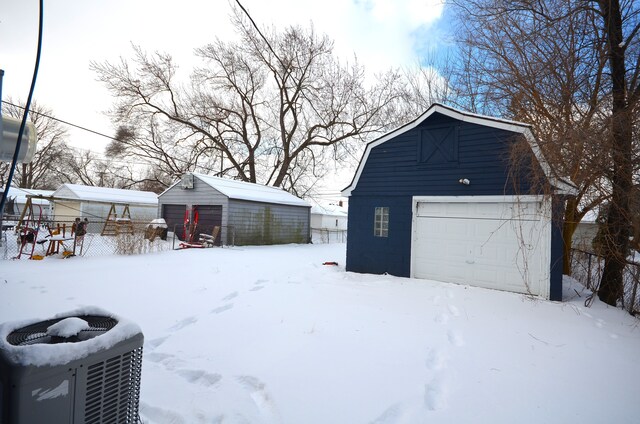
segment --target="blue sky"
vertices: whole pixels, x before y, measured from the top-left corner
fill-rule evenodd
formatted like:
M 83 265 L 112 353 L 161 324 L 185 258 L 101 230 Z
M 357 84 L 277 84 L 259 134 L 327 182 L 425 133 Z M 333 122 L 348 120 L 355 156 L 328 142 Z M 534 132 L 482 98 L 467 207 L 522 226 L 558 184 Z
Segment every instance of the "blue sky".
M 229 23 L 230 3 L 226 0 L 184 0 L 180 2 L 161 0 L 57 0 L 45 2 L 43 49 L 35 99 L 52 110 L 57 117 L 108 134 L 113 134 L 113 128 L 103 113 L 112 103 L 109 93 L 98 83 L 89 68 L 90 61 L 114 61 L 130 55 L 132 42 L 148 50 L 171 52 L 186 73 L 197 62 L 192 53 L 194 48 L 212 41 L 216 36 L 225 39 L 234 37 Z M 306 26 L 312 23 L 317 31 L 328 34 L 335 42 L 335 53 L 347 59 L 353 59 L 354 55 L 373 73 L 394 66 L 409 66 L 417 63 L 426 52 L 441 45 L 446 24 L 442 19 L 444 5 L 441 0 L 325 0 L 321 2 L 294 0 L 242 0 L 243 4 L 259 24 L 280 27 L 291 24 Z M 2 98 L 26 99 L 32 75 L 37 39 L 38 0 L 0 0 L 0 68 L 5 70 Z M 70 143 L 75 146 L 100 151 L 109 140 L 70 128 Z

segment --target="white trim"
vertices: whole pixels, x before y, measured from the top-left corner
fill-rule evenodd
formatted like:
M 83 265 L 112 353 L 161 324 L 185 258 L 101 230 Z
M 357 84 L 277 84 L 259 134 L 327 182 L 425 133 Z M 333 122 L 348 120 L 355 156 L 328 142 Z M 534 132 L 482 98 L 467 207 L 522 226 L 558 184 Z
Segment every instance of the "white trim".
M 576 194 L 578 189 L 574 186 L 553 176 L 551 168 L 543 156 L 538 143 L 533 134 L 530 125 L 519 122 L 485 116 L 464 112 L 436 103 L 435 102 L 432 106 L 415 120 L 369 143 L 366 147 L 353 179 L 349 186 L 348 186 L 341 191 L 342 196 L 349 197 L 357 185 L 370 153 L 372 149 L 399 135 L 409 131 L 415 128 L 429 117 L 435 113 L 439 113 L 457 120 L 516 133 L 524 135 L 542 168 L 544 173 L 549 179 L 553 186 L 559 189 L 559 194 Z
M 513 203 L 520 202 L 524 203 L 539 202 L 544 200 L 544 195 L 489 195 L 485 196 L 481 195 L 466 195 L 464 196 L 413 196 L 412 199 L 413 208 L 415 213 L 415 205 L 419 202 L 446 203 Z

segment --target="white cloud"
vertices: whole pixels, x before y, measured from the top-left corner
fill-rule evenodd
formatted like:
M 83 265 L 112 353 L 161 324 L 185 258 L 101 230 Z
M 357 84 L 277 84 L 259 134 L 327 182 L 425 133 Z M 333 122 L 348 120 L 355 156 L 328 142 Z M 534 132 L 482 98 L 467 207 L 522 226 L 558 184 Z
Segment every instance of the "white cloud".
M 411 34 L 422 26 L 429 26 L 442 16 L 443 4 L 441 0 L 331 0 L 304 3 L 293 0 L 280 0 L 275 8 L 272 3 L 259 0 L 243 0 L 243 4 L 259 24 L 264 25 L 273 24 L 277 26 L 292 24 L 306 25 L 311 21 L 318 31 L 326 33 L 335 41 L 336 53 L 344 57 L 351 57 L 355 54 L 368 68 L 378 71 L 393 66 L 397 66 L 415 62 L 417 53 L 414 47 L 414 40 Z
M 113 0 L 107 1 L 57 0 L 45 3 L 43 51 L 35 97 L 40 103 L 52 109 L 56 116 L 110 134 L 112 130 L 110 123 L 101 113 L 111 105 L 111 97 L 89 69 L 89 61 L 117 60 L 119 56 L 130 57 L 132 41 L 148 50 L 160 50 L 172 53 L 185 72 L 194 65 L 193 49 L 212 41 L 216 37 L 225 38 L 233 36 L 229 20 L 231 0 L 183 0 L 179 2 L 163 0 Z M 313 1 L 291 0 L 240 0 L 260 26 L 310 25 L 311 21 L 318 32 L 325 33 L 335 41 L 335 53 L 350 60 L 354 55 L 372 72 L 416 62 L 418 52 L 415 37 L 416 30 L 427 27 L 440 18 L 443 8 L 442 0 L 335 0 Z M 37 2 L 12 2 L 3 0 L 0 22 L 0 66 L 6 71 L 3 89 L 3 98 L 10 96 L 25 100 L 31 80 L 37 37 Z M 72 143 L 83 147 L 100 149 L 106 143 L 105 139 L 71 129 Z

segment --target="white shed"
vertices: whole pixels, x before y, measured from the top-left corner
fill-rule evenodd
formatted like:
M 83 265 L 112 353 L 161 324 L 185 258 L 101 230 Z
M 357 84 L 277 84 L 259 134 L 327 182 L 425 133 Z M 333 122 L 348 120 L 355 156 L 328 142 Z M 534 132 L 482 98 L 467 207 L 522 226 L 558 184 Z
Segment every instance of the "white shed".
M 316 205 L 311 208 L 311 225 L 313 229 L 346 230 L 347 229 L 348 215 L 346 207 L 334 204 L 328 204 L 324 205 Z
M 32 195 L 32 205 L 37 206 L 35 209 L 41 208 L 43 218 L 47 218 L 51 216 L 51 209 L 50 202 L 46 199 L 42 199 L 34 196 L 40 196 L 45 197 L 52 196 L 53 191 L 49 190 L 25 189 L 16 187 L 10 187 L 8 195 L 8 199 L 14 199 L 15 210 L 13 212 L 14 214 L 19 215 L 21 214 L 27 201 L 29 195 Z
M 55 223 L 64 223 L 71 225 L 76 217 L 89 219 L 88 232 L 101 232 L 112 205 L 116 206 L 116 212 L 120 218 L 126 205 L 129 206 L 130 215 L 133 222 L 147 223 L 157 217 L 158 195 L 152 192 L 89 186 L 74 184 L 63 184 L 52 194 L 56 199 L 53 206 L 53 219 Z
M 333 204 L 323 204 L 325 205 L 316 204 L 311 209 L 311 221 L 312 233 L 314 242 L 346 242 L 346 238 L 348 219 L 348 212 L 345 206 Z

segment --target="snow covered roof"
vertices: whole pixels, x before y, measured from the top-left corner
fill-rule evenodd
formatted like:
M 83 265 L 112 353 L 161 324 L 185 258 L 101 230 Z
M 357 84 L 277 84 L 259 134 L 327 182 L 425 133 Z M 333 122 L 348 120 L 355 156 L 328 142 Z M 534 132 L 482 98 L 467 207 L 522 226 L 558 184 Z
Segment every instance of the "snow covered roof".
M 350 185 L 342 190 L 342 196 L 350 196 L 352 192 L 356 187 L 370 153 L 373 148 L 415 128 L 433 114 L 438 113 L 462 121 L 522 134 L 528 142 L 545 174 L 553 186 L 559 190 L 559 193 L 574 194 L 578 191 L 575 186 L 569 179 L 555 176 L 550 166 L 542 154 L 539 145 L 532 132 L 529 124 L 470 113 L 461 111 L 438 103 L 434 103 L 421 115 L 413 121 L 406 124 L 367 144 L 365 151 Z
M 46 190 L 26 189 L 15 187 L 10 187 L 8 194 L 9 198 L 15 198 L 17 204 L 25 204 L 27 200 L 27 195 L 43 196 L 45 197 L 50 196 L 55 192 L 51 190 Z M 41 205 L 48 204 L 50 203 L 46 200 L 42 199 L 32 198 L 32 204 L 39 204 Z
M 152 192 L 122 189 L 88 186 L 76 184 L 63 184 L 52 194 L 56 197 L 74 200 L 82 200 L 109 203 L 158 205 L 158 195 Z
M 311 209 L 311 214 L 326 215 L 330 216 L 343 217 L 347 217 L 348 213 L 347 208 L 333 204 L 329 204 L 323 205 L 315 204 Z
M 592 209 L 592 210 L 587 211 L 581 220 L 581 223 L 584 223 L 595 224 L 598 217 L 598 211 Z
M 193 175 L 200 180 L 231 199 L 253 201 L 257 202 L 272 203 L 310 207 L 310 204 L 280 188 L 251 183 L 194 173 Z

